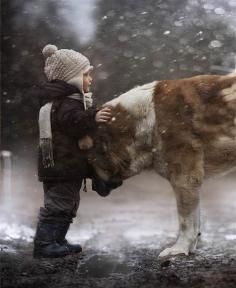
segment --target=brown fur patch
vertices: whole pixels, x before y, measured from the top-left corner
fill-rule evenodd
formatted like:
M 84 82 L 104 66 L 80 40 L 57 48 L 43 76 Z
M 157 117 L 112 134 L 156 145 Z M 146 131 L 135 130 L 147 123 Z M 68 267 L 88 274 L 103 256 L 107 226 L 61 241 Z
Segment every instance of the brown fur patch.
M 234 119 L 236 115 L 236 111 L 234 103 L 226 102 L 221 93 L 223 89 L 231 87 L 236 81 L 236 77 L 202 75 L 186 79 L 163 81 L 157 84 L 154 98 L 159 132 L 163 143 L 163 152 L 168 165 L 169 176 L 175 174 L 183 175 L 186 172 L 186 175 L 202 175 L 204 167 L 210 166 L 210 163 L 206 163 L 202 162 L 202 168 L 193 164 L 201 160 L 199 159 L 208 159 L 206 155 L 214 142 L 222 136 L 234 137 L 233 133 L 235 128 Z M 186 166 L 187 171 L 180 169 L 177 173 L 176 161 L 179 163 L 180 167 Z M 222 162 L 227 160 L 221 157 Z M 203 176 L 195 176 L 200 179 Z M 216 163 L 220 165 L 224 163 Z
M 87 150 L 91 149 L 93 145 L 93 141 L 91 137 L 87 135 L 78 141 L 79 147 L 82 150 Z

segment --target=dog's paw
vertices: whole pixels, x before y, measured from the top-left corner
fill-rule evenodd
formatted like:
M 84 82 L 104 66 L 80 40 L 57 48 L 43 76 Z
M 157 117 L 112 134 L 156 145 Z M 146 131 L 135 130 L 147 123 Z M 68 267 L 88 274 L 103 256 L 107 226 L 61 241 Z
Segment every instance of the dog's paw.
M 174 246 L 165 249 L 159 254 L 159 258 L 163 258 L 164 257 L 180 255 L 180 254 L 189 255 L 189 249 L 187 247 L 183 247 L 176 245 L 172 245 Z

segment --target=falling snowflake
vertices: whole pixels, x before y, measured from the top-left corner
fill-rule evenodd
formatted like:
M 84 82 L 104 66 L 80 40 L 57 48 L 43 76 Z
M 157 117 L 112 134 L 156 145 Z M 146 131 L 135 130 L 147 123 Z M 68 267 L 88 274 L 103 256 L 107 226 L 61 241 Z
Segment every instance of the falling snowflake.
M 170 33 L 170 31 L 168 30 L 164 32 L 163 35 L 169 35 Z
M 221 41 L 217 40 L 214 40 L 210 42 L 209 47 L 210 48 L 219 48 L 223 46 L 221 45 L 223 45 Z
M 225 10 L 222 8 L 217 8 L 213 11 L 218 15 L 224 15 L 225 14 Z

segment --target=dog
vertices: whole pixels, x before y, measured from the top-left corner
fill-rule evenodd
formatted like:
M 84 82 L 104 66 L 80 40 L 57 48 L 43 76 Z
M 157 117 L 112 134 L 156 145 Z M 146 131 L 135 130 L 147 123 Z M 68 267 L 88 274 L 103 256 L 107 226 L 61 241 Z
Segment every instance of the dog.
M 165 249 L 160 253 L 160 257 L 182 254 L 188 255 L 195 250 L 200 233 L 200 214 L 199 210 L 200 188 L 204 180 L 218 173 L 230 171 L 236 166 L 236 72 L 226 75 L 202 75 L 184 79 L 157 81 L 137 87 L 106 103 L 102 106 L 112 108 L 112 120 L 107 124 L 100 125 L 94 135 L 90 135 L 94 143 L 89 145 L 87 152 L 89 161 L 102 179 L 114 181 L 123 180 L 139 173 L 145 169 L 153 169 L 159 174 L 167 179 L 173 187 L 176 197 L 179 225 L 178 237 L 174 245 Z

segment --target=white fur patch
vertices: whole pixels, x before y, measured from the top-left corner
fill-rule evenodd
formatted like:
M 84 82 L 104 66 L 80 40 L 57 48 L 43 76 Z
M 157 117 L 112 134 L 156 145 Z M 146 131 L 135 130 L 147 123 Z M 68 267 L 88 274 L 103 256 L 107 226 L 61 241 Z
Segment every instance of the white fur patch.
M 197 244 L 198 238 L 198 234 L 200 231 L 200 217 L 199 204 L 194 211 L 187 216 L 183 217 L 179 215 L 179 220 L 180 228 L 178 237 L 176 243 L 171 247 L 165 249 L 160 253 L 159 257 L 174 256 L 180 254 L 190 255 L 189 254 L 189 252 L 193 252 Z
M 152 164 L 152 159 L 153 155 L 152 151 L 153 139 L 153 129 L 156 124 L 156 118 L 153 99 L 154 91 L 157 81 L 140 86 L 138 86 L 131 90 L 108 102 L 104 106 L 110 105 L 114 107 L 119 104 L 135 119 L 136 125 L 136 135 L 135 140 L 127 149 L 128 152 L 131 158 L 131 163 L 129 171 L 132 175 L 139 173 L 143 168 L 148 167 Z
M 129 170 L 127 173 L 128 177 L 135 175 L 141 172 L 143 169 L 148 168 L 151 166 L 153 157 L 152 153 L 148 152 L 140 151 L 137 153 L 136 143 L 134 143 L 134 145 L 127 147 L 127 152 L 129 153 L 131 160 Z
M 122 105 L 127 111 L 138 118 L 140 118 L 147 115 L 147 113 L 150 109 L 150 105 L 152 104 L 153 100 L 153 95 L 155 87 L 157 83 L 157 81 L 153 81 L 155 82 L 150 83 L 140 86 L 134 88 L 114 99 L 106 103 L 104 106 L 111 106 L 115 107 L 118 104 Z
M 236 100 L 236 83 L 231 86 L 231 87 L 223 89 L 221 92 L 221 95 L 223 95 L 226 102 L 230 102 L 231 101 Z
M 236 75 L 236 70 L 235 70 L 229 74 L 227 75 L 230 77 L 235 77 Z

